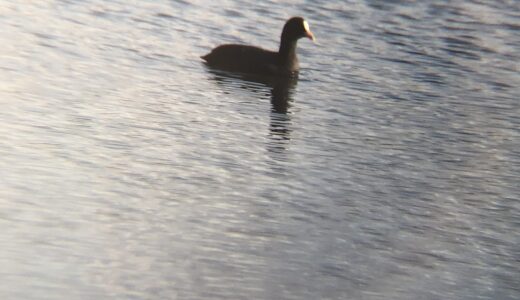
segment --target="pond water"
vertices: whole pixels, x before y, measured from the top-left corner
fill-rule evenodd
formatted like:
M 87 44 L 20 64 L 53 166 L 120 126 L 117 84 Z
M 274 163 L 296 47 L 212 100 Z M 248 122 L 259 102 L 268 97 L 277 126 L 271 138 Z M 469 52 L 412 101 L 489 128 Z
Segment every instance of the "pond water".
M 520 51 L 520 2 L 516 1 L 268 1 L 69 1 L 2 1 L 0 8 L 0 121 L 0 261 L 0 299 L 520 299 Z M 246 43 L 276 50 L 284 21 L 293 15 L 305 16 L 318 41 L 300 40 L 298 50 L 302 70 L 297 81 L 266 83 L 208 69 L 199 57 L 220 43 Z

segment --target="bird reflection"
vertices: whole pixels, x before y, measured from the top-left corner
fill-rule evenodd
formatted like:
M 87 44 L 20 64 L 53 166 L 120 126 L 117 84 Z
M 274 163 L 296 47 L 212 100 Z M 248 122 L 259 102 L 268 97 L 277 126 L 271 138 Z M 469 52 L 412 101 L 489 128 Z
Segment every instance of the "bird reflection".
M 268 145 L 268 151 L 272 153 L 281 153 L 285 151 L 289 145 L 291 130 L 291 114 L 290 110 L 292 101 L 292 95 L 298 81 L 298 76 L 288 77 L 267 77 L 245 74 L 237 74 L 209 68 L 209 72 L 213 75 L 213 79 L 220 85 L 224 85 L 229 92 L 229 87 L 233 87 L 254 92 L 263 98 L 270 97 L 271 106 L 269 132 L 270 142 Z
M 289 144 L 291 129 L 291 115 L 289 110 L 292 100 L 292 93 L 297 83 L 297 78 L 283 78 L 276 82 L 271 89 L 271 97 L 270 130 L 270 143 L 268 146 L 268 151 L 280 154 L 284 152 Z

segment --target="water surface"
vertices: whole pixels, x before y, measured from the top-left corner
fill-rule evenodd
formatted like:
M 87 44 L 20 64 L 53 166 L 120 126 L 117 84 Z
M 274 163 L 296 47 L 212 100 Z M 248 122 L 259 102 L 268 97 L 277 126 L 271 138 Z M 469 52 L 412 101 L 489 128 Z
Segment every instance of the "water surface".
M 278 3 L 274 1 L 85 1 L 2 2 L 0 9 L 0 121 L 0 265 L 0 299 L 366 299 L 520 299 L 520 172 L 519 90 L 520 8 L 518 1 L 323 1 Z M 283 21 L 296 14 L 306 17 L 319 43 L 300 40 L 298 51 L 302 68 L 298 81 L 270 84 L 207 69 L 198 58 L 220 43 L 249 43 L 276 50 Z

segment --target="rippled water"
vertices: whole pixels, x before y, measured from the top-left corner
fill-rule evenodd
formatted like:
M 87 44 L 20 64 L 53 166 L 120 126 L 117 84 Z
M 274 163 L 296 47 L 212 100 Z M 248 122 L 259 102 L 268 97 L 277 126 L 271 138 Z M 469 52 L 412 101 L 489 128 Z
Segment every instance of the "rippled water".
M 0 205 L 0 261 L 0 299 L 520 299 L 520 104 L 520 1 L 284 1 L 69 1 L 1 2 L 0 9 Z M 319 42 L 299 41 L 301 71 L 298 81 L 265 83 L 207 69 L 198 58 L 220 43 L 249 43 L 276 50 L 283 21 L 293 15 L 305 16 Z

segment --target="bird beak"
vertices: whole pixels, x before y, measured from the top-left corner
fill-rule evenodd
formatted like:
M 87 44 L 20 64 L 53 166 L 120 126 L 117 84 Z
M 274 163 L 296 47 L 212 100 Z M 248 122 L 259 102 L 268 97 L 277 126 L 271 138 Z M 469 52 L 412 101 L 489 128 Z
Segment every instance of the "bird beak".
M 306 33 L 306 37 L 313 41 L 314 43 L 316 40 L 312 32 L 308 31 Z
M 304 20 L 303 24 L 305 31 L 305 36 L 310 39 L 314 42 L 315 42 L 315 38 L 312 32 L 310 31 L 308 23 L 305 21 Z

